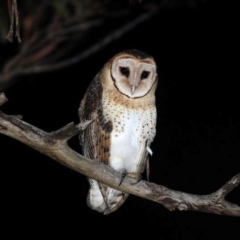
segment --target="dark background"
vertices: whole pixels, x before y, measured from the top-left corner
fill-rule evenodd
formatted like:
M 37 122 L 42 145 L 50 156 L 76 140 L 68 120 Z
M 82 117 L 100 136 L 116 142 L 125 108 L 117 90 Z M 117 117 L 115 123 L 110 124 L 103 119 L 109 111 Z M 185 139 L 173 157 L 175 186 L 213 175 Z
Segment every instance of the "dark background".
M 12 86 L 4 91 L 10 101 L 0 109 L 9 114 L 22 114 L 24 120 L 46 131 L 53 131 L 71 122 L 79 123 L 77 112 L 80 102 L 90 82 L 106 61 L 121 50 L 132 48 L 140 49 L 152 55 L 158 64 L 159 82 L 156 94 L 158 114 L 157 135 L 152 146 L 153 154 L 150 160 L 151 171 L 150 181 L 178 190 L 196 194 L 208 194 L 214 192 L 236 174 L 240 172 L 240 155 L 239 151 L 240 135 L 239 100 L 239 50 L 239 28 L 234 6 L 216 1 L 206 1 L 194 7 L 185 7 L 163 8 L 156 17 L 142 24 L 119 40 L 109 45 L 91 57 L 76 65 L 59 71 L 32 76 L 24 76 Z M 131 195 L 118 211 L 108 216 L 104 216 L 88 208 L 86 204 L 88 185 L 86 177 L 64 167 L 53 160 L 18 142 L 0 134 L 1 184 L 1 221 L 9 236 L 17 232 L 18 236 L 31 236 L 33 240 L 40 234 L 47 235 L 49 230 L 56 236 L 62 236 L 63 232 L 82 238 L 82 234 L 116 237 L 107 232 L 109 227 L 119 237 L 135 236 L 140 237 L 144 235 L 149 239 L 153 235 L 158 239 L 216 239 L 220 237 L 230 240 L 239 238 L 240 219 L 197 212 L 170 212 L 160 205 Z M 226 199 L 240 204 L 240 188 L 238 187 Z M 10 43 L 0 49 L 2 56 L 7 55 L 15 45 Z M 81 151 L 78 142 L 78 138 L 74 137 L 69 143 L 76 151 Z

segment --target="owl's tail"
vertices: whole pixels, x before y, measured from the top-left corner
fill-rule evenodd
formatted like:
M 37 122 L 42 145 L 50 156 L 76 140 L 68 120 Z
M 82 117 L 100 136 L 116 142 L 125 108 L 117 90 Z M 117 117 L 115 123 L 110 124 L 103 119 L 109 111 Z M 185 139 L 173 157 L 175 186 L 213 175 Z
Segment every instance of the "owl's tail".
M 88 193 L 87 202 L 88 206 L 94 210 L 95 210 L 101 213 L 108 209 L 108 208 L 105 201 L 104 200 L 101 190 L 100 190 L 98 182 L 92 179 L 88 179 L 90 184 L 90 188 Z
M 104 185 L 92 179 L 88 179 L 90 184 L 90 188 L 88 193 L 87 202 L 88 206 L 92 209 L 104 214 L 105 215 L 109 214 L 117 210 L 125 201 L 129 195 L 120 191 L 107 187 Z
M 124 193 L 123 192 L 110 188 L 108 188 L 108 208 L 105 209 L 104 214 L 105 215 L 107 215 L 117 210 L 118 210 L 125 201 L 129 195 L 130 194 Z

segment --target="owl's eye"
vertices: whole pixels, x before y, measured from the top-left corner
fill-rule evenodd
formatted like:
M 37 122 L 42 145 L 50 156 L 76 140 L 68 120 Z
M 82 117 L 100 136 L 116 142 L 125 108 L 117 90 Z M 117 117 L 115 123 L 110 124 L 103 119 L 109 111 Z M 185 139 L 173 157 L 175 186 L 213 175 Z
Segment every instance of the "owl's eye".
M 128 77 L 130 72 L 128 67 L 120 67 L 120 70 L 121 74 L 127 77 Z
M 143 71 L 141 75 L 141 80 L 144 79 L 148 78 L 148 77 L 150 73 L 149 71 Z

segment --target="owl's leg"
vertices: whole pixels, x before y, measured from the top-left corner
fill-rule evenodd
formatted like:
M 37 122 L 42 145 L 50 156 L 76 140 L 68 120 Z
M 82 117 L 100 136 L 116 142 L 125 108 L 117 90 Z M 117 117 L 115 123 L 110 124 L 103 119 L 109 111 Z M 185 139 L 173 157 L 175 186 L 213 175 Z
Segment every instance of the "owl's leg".
M 149 153 L 146 151 L 148 146 L 148 140 L 146 140 L 146 142 L 142 144 L 141 148 L 140 149 L 139 153 L 137 157 L 137 163 L 134 169 L 131 169 L 130 172 L 124 172 L 122 175 L 121 182 L 120 180 L 119 186 L 121 185 L 124 180 L 126 176 L 128 176 L 134 179 L 135 181 L 131 184 L 135 184 L 139 182 L 142 178 L 141 174 L 144 170 L 146 165 L 147 165 L 147 179 L 149 179 L 149 163 L 147 155 Z
M 149 182 L 150 168 L 149 158 L 147 158 L 146 165 L 146 171 L 147 181 Z
M 120 207 L 125 201 L 129 195 L 128 193 L 124 193 L 115 189 L 109 188 L 108 199 L 108 204 L 109 208 L 104 211 L 104 215 L 105 215 L 109 214 L 115 211 L 120 208 Z M 127 173 L 126 171 L 122 173 L 122 176 L 121 181 L 119 185 L 120 186 L 126 176 L 129 176 L 136 179 L 136 182 L 132 183 L 135 184 L 140 181 L 139 176 L 141 179 L 141 175 L 140 174 L 132 173 Z
M 104 214 L 108 214 L 112 212 L 117 210 L 125 201 L 128 195 L 118 190 L 112 188 L 108 188 L 108 198 L 107 196 L 109 209 L 106 210 L 105 209 Z M 112 155 L 110 159 L 110 166 L 117 171 L 123 174 L 126 173 L 126 167 L 125 169 L 124 159 L 120 156 L 116 155 Z
M 119 185 L 120 186 L 124 180 L 127 175 L 133 178 L 136 178 L 139 182 L 139 174 L 135 174 L 132 172 L 128 173 L 126 168 L 125 167 L 124 160 L 120 157 L 115 156 L 111 158 L 111 162 L 110 166 L 122 174 L 121 179 Z
M 149 157 L 147 157 L 146 162 L 146 171 L 147 181 L 149 181 L 150 171 L 150 166 Z M 151 149 L 150 148 L 150 144 L 149 140 L 147 140 L 146 147 L 147 152 L 152 156 L 153 153 Z

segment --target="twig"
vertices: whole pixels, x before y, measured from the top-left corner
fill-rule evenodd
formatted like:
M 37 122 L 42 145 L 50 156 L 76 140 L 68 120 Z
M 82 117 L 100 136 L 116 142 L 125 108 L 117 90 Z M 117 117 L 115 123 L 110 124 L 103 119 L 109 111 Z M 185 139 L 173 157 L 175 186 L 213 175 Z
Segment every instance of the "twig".
M 217 191 L 214 194 L 216 197 L 217 195 L 219 200 L 223 199 L 226 195 L 227 195 L 235 188 L 240 184 L 240 174 L 237 175 L 230 180 Z
M 15 19 L 16 30 L 15 37 L 17 37 L 18 44 L 19 43 L 21 43 L 20 33 L 19 22 L 19 16 L 17 4 L 17 0 L 13 0 L 15 7 L 14 9 Z
M 13 5 L 11 0 L 8 0 L 8 10 L 10 17 L 10 29 L 6 37 L 7 40 L 11 42 L 13 41 L 13 37 L 14 21 L 14 3 Z
M 0 75 L 0 84 L 4 84 L 12 79 L 17 76 L 23 74 L 22 71 L 26 66 L 24 64 L 29 62 L 33 57 L 33 56 L 38 54 L 38 52 L 41 52 L 41 48 L 45 48 L 47 44 L 54 44 L 56 45 L 61 43 L 65 39 L 60 39 L 59 35 L 66 35 L 70 31 L 74 31 L 80 32 L 89 30 L 89 28 L 93 28 L 99 26 L 104 23 L 102 19 L 93 20 L 82 24 L 77 23 L 73 26 L 69 28 L 61 27 L 65 25 L 64 22 L 59 29 L 52 29 L 52 25 L 39 32 L 34 35 L 31 39 L 24 43 L 22 47 L 20 52 L 5 65 L 1 74 Z M 64 56 L 67 52 L 75 46 L 72 44 L 64 48 L 59 48 L 56 54 L 51 56 L 44 60 L 45 63 L 52 64 L 52 62 L 49 62 L 50 60 L 55 61 Z M 35 62 L 31 62 L 30 66 L 27 67 L 31 69 Z M 42 41 L 35 41 L 39 38 Z M 68 38 L 69 41 L 69 35 Z
M 78 124 L 77 127 L 74 123 L 70 123 L 62 128 L 56 131 L 50 133 L 50 135 L 54 138 L 58 139 L 59 140 L 66 141 L 73 137 L 74 136 L 78 134 L 89 126 L 94 120 L 90 120 L 83 123 Z
M 240 173 L 231 179 L 217 191 L 208 195 L 196 195 L 173 190 L 160 185 L 144 181 L 136 182 L 136 180 L 127 176 L 119 187 L 119 183 L 122 176 L 121 174 L 110 167 L 93 160 L 85 158 L 76 152 L 67 145 L 67 139 L 79 133 L 81 129 L 72 123 L 54 132 L 50 133 L 45 132 L 31 125 L 12 116 L 6 115 L 0 111 L 0 133 L 7 135 L 25 144 L 50 157 L 69 168 L 86 176 L 101 182 L 115 189 L 157 202 L 161 204 L 171 211 L 177 209 L 181 211 L 186 210 L 205 212 L 222 215 L 236 216 L 240 217 L 240 207 L 225 200 L 225 196 L 240 184 Z M 0 105 L 7 101 L 7 100 L 4 94 L 0 94 Z M 92 122 L 87 122 L 80 126 L 83 128 L 92 123 Z
M 10 29 L 6 37 L 7 40 L 11 42 L 13 42 L 14 28 L 14 22 L 15 24 L 15 37 L 17 37 L 18 44 L 19 43 L 21 43 L 20 33 L 19 24 L 19 16 L 17 4 L 17 0 L 8 0 L 8 10 L 10 17 Z
M 7 102 L 8 100 L 5 95 L 4 93 L 0 93 L 0 106 Z

